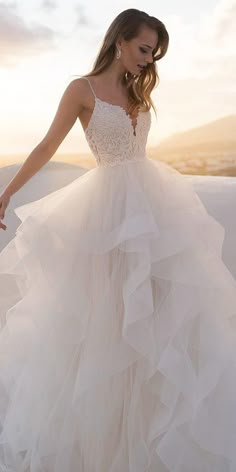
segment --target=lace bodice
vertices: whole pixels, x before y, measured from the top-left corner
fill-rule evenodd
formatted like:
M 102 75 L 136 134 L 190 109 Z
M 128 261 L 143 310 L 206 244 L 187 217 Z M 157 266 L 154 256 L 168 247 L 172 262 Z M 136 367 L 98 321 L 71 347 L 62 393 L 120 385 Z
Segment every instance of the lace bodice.
M 146 112 L 139 112 L 137 117 L 135 127 L 131 117 L 127 113 L 125 109 L 118 105 L 114 105 L 98 98 L 95 93 L 88 78 L 82 77 L 87 80 L 93 93 L 95 101 L 93 111 L 88 125 L 85 131 L 85 136 L 89 146 L 96 160 L 98 166 L 107 166 L 120 164 L 130 162 L 134 162 L 146 158 L 146 145 L 151 122 L 151 115 L 150 111 Z

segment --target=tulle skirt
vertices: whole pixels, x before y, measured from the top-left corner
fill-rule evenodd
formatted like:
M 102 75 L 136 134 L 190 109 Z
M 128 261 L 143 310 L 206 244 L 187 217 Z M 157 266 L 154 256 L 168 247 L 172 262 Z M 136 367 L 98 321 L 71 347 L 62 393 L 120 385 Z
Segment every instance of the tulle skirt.
M 66 186 L 40 199 L 14 209 L 21 221 L 15 236 L 0 254 L 1 331 L 0 335 L 0 472 L 236 472 L 236 282 L 222 260 L 224 228 L 209 215 L 190 183 L 180 174 L 166 164 L 145 159 L 109 166 L 96 167 Z

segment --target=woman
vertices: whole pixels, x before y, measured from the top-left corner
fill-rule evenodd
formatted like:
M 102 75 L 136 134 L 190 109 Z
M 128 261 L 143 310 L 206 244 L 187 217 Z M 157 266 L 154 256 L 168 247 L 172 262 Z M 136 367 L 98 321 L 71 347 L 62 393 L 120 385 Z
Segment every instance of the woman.
M 2 220 L 11 196 L 23 186 L 52 156 L 78 117 L 98 165 L 70 184 L 38 200 L 14 209 L 22 221 L 14 237 L 0 255 L 1 320 L 0 349 L 0 463 L 2 471 L 21 472 L 228 472 L 236 470 L 235 436 L 236 432 L 236 345 L 235 341 L 236 283 L 220 257 L 225 234 L 223 227 L 210 216 L 191 186 L 182 175 L 164 163 L 148 160 L 145 149 L 150 123 L 151 93 L 158 77 L 155 63 L 167 52 L 169 36 L 162 22 L 137 9 L 128 9 L 116 17 L 107 32 L 92 71 L 86 76 L 73 80 L 66 89 L 53 122 L 45 138 L 33 151 L 0 197 Z

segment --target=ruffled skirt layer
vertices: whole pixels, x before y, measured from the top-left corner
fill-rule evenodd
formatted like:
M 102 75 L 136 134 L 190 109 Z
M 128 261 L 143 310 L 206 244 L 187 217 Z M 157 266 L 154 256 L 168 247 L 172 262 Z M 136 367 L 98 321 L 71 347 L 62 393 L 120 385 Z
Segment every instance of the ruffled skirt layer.
M 146 159 L 91 170 L 68 185 L 38 200 L 14 209 L 21 221 L 15 236 L 0 254 L 1 330 L 0 335 L 0 472 L 236 472 L 236 283 L 221 257 L 225 229 L 209 215 L 188 181 L 181 174 L 164 164 Z

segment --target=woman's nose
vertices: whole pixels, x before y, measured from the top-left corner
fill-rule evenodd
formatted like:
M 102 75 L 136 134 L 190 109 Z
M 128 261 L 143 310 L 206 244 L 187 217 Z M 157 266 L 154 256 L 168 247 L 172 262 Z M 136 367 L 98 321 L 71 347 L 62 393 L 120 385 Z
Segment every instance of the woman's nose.
M 153 61 L 153 57 L 151 52 L 147 59 L 147 61 L 148 63 L 152 63 Z

